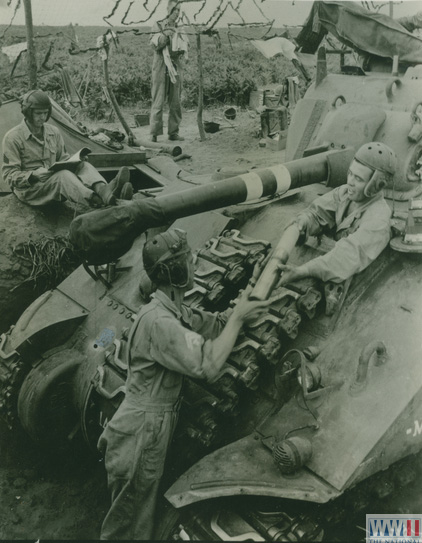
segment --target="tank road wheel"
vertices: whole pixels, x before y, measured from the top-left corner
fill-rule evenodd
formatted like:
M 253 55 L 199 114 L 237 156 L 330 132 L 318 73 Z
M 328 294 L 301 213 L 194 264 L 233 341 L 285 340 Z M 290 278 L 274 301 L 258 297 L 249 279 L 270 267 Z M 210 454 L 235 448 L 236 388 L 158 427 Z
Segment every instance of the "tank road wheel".
M 68 444 L 71 437 L 78 425 L 78 417 L 73 400 L 73 379 L 75 372 L 81 361 L 81 356 L 77 351 L 67 350 L 53 355 L 31 370 L 26 377 L 20 391 L 18 401 L 18 416 L 24 429 L 36 443 L 42 446 L 56 448 L 63 448 Z
M 108 365 L 103 363 L 103 360 L 99 357 L 92 357 L 79 367 L 75 380 L 75 402 L 79 415 L 82 434 L 84 440 L 87 444 L 92 452 L 98 455 L 97 444 L 100 436 L 106 424 L 113 416 L 124 397 L 126 375 L 119 373 Z
M 11 430 L 16 427 L 17 421 L 17 400 L 20 388 L 25 377 L 29 370 L 26 364 L 22 360 L 17 353 L 6 358 L 0 357 L 0 418 L 6 423 L 7 427 Z
M 100 435 L 103 429 L 101 423 L 101 411 L 98 405 L 97 396 L 93 384 L 93 380 L 96 375 L 99 362 L 94 357 L 87 360 L 87 363 L 80 366 L 75 377 L 75 402 L 78 410 L 83 440 L 88 446 L 91 452 L 96 455 L 99 454 L 96 446 Z

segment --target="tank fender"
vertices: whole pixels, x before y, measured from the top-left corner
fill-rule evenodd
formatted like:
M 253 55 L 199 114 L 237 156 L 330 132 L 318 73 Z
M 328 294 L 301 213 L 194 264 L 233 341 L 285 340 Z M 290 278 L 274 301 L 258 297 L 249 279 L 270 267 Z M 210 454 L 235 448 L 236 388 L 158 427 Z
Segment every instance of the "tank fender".
M 324 503 L 339 496 L 340 492 L 316 476 L 306 468 L 301 469 L 293 476 L 283 476 L 277 467 L 269 450 L 262 444 L 260 436 L 252 434 L 214 452 L 203 458 L 189 469 L 167 490 L 165 497 L 174 507 L 178 508 L 207 499 L 244 495 L 275 497 Z
M 6 357 L 18 349 L 26 341 L 39 332 L 55 324 L 85 318 L 88 314 L 88 310 L 57 289 L 46 292 L 32 303 L 24 312 L 19 319 L 16 324 L 7 334 L 3 334 L 1 341 L 0 348 L 2 352 Z

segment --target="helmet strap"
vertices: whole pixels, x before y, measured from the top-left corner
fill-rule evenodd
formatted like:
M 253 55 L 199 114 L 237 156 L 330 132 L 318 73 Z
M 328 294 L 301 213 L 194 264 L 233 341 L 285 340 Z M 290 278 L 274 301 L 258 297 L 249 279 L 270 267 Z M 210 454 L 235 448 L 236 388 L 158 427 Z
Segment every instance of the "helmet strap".
M 187 262 L 185 262 L 185 278 L 183 282 L 179 282 L 175 283 L 173 276 L 172 278 L 172 273 L 168 265 L 162 262 L 160 264 L 166 272 L 168 279 L 168 285 L 175 288 L 185 288 L 188 284 L 189 279 L 188 274 L 188 269 Z M 172 289 L 172 301 L 174 301 L 174 293 Z
M 364 191 L 364 195 L 368 198 L 375 196 L 379 192 L 384 189 L 387 185 L 384 174 L 378 170 L 374 170 L 374 171 L 370 179 L 366 185 Z

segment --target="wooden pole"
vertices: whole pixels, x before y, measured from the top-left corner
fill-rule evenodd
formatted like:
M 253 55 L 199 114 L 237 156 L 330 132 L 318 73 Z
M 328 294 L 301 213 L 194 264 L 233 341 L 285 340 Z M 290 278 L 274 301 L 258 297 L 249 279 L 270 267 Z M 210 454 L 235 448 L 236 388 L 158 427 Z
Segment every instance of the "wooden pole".
M 106 88 L 110 97 L 111 102 L 114 110 L 128 137 L 129 146 L 135 140 L 135 136 L 127 123 L 121 111 L 114 94 L 111 88 L 109 76 L 108 63 L 108 52 L 109 48 L 105 47 L 106 56 L 103 59 L 103 70 Z
M 392 19 L 393 17 L 394 9 L 394 5 L 393 1 L 389 1 L 389 15 Z
M 202 63 L 201 40 L 201 36 L 200 32 L 197 32 L 196 39 L 197 48 L 198 70 L 198 76 L 199 80 L 198 85 L 198 98 L 197 121 L 198 127 L 200 135 L 200 141 L 205 141 L 206 139 L 205 130 L 204 130 L 202 114 L 203 114 L 203 67 Z
M 31 89 L 37 89 L 37 67 L 35 46 L 34 42 L 33 27 L 31 0 L 23 0 L 25 16 L 25 20 L 27 41 L 28 65 L 29 83 Z

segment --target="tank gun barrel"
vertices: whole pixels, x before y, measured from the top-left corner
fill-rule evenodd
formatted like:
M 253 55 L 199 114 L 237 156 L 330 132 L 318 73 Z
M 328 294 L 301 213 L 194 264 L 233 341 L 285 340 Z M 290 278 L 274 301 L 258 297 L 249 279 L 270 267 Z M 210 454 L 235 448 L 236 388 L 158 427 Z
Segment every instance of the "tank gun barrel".
M 276 194 L 281 194 L 292 189 L 324 181 L 328 179 L 328 166 L 327 155 L 335 153 L 335 150 L 283 164 L 257 170 L 220 181 L 203 185 L 175 193 L 161 196 L 156 198 L 165 216 L 169 220 L 241 203 Z
M 220 181 L 157 197 L 132 201 L 128 205 L 98 210 L 78 216 L 71 223 L 69 236 L 70 240 L 86 262 L 99 265 L 115 260 L 124 254 L 130 247 L 134 239 L 149 228 L 163 226 L 176 219 L 257 199 L 287 192 L 288 190 L 328 180 L 333 157 L 338 155 L 340 162 L 348 165 L 348 157 L 342 157 L 348 150 L 343 149 L 336 151 L 328 151 L 286 163 L 261 169 Z

